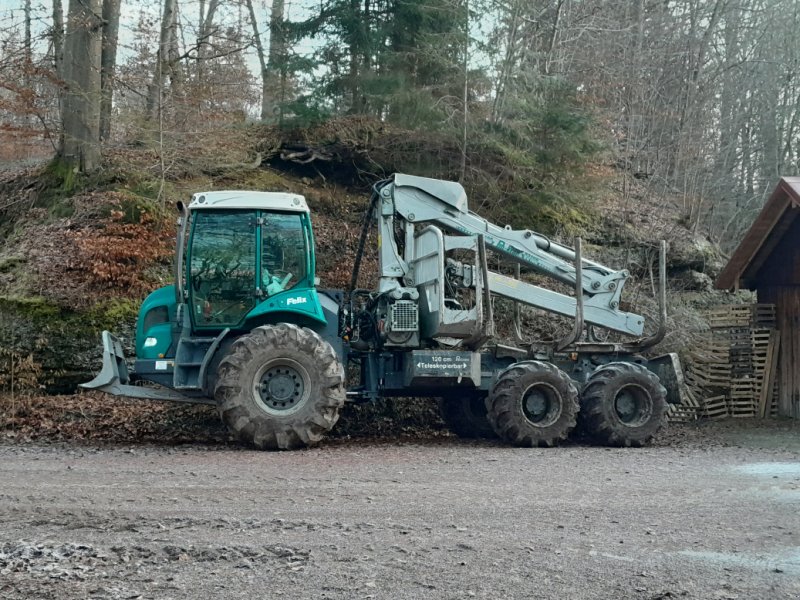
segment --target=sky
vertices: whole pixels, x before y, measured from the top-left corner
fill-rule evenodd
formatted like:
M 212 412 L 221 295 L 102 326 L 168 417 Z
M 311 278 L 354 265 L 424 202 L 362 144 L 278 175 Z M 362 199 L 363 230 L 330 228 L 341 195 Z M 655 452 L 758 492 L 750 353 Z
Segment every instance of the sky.
M 153 34 L 157 36 L 162 4 L 161 0 L 122 0 L 118 57 L 118 63 L 124 62 L 132 53 L 133 44 L 136 40 L 136 25 L 142 13 L 150 18 L 153 25 Z M 43 52 L 47 51 L 47 42 L 43 37 L 52 25 L 52 1 L 31 0 L 32 22 L 32 37 L 38 41 L 34 51 Z M 22 40 L 24 17 L 24 0 L 0 0 L 0 37 L 5 38 L 13 31 Z M 199 14 L 199 0 L 179 0 L 183 37 L 188 45 L 195 39 Z M 251 29 L 247 21 L 247 9 L 243 2 L 239 3 L 235 0 L 222 1 L 222 5 L 218 11 L 218 20 L 223 19 L 225 23 L 234 24 L 241 19 L 249 35 Z M 254 0 L 259 28 L 264 46 L 268 44 L 269 36 L 268 21 L 271 5 L 270 0 Z M 299 19 L 308 13 L 298 0 L 286 0 L 288 19 Z M 251 48 L 245 51 L 247 64 L 256 77 L 260 73 L 260 67 L 255 51 Z M 300 43 L 297 50 L 301 52 L 313 52 L 315 46 L 310 42 Z M 62 0 L 63 10 L 66 18 L 69 0 Z

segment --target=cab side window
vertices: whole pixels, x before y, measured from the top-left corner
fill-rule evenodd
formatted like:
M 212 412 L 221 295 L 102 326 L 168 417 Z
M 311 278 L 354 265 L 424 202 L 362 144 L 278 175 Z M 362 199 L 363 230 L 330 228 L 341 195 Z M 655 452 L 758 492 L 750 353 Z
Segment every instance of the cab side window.
M 269 295 L 290 289 L 306 278 L 308 256 L 306 235 L 301 215 L 294 213 L 290 214 L 282 213 L 263 213 L 262 226 L 262 261 L 261 288 Z

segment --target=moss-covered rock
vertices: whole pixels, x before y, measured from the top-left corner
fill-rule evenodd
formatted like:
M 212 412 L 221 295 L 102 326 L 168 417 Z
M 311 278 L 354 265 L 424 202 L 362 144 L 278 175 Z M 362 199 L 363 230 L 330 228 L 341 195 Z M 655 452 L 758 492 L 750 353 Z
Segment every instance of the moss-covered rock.
M 672 271 L 695 271 L 708 274 L 712 277 L 719 273 L 725 263 L 718 247 L 713 244 L 706 239 L 699 236 L 688 236 L 681 239 L 676 239 L 670 245 L 670 250 L 667 263 L 668 268 Z
M 21 356 L 32 355 L 42 371 L 41 383 L 49 392 L 72 392 L 81 381 L 88 381 L 100 366 L 100 331 L 108 329 L 132 341 L 136 315 L 138 310 L 138 301 L 114 299 L 98 303 L 85 311 L 74 311 L 61 307 L 46 299 L 38 296 L 25 297 L 0 296 L 0 347 Z

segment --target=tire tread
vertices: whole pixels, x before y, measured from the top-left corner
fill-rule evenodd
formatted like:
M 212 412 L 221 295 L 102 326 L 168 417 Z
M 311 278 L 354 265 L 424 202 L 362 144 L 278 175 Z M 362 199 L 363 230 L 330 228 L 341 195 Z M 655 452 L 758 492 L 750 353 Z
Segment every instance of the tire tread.
M 597 441 L 606 445 L 624 447 L 641 447 L 650 443 L 666 424 L 666 390 L 656 375 L 641 365 L 634 363 L 616 362 L 601 366 L 590 375 L 581 395 L 581 428 Z M 613 401 L 613 396 L 609 396 L 615 383 L 621 378 L 640 380 L 636 383 L 644 384 L 648 387 L 654 401 L 653 416 L 643 427 L 636 428 L 620 425 L 610 413 L 610 405 Z
M 579 407 L 577 389 L 569 376 L 555 365 L 541 361 L 530 360 L 515 363 L 500 373 L 486 400 L 487 416 L 495 432 L 503 439 L 517 446 L 532 447 L 536 446 L 551 447 L 566 439 L 575 426 Z M 527 379 L 535 382 L 536 378 L 540 380 L 545 379 L 556 388 L 562 398 L 561 416 L 552 425 L 541 428 L 532 426 L 524 416 L 521 407 L 522 395 L 525 390 L 521 381 Z
M 286 323 L 258 327 L 234 342 L 227 356 L 220 362 L 217 382 L 214 394 L 222 420 L 239 439 L 260 449 L 294 449 L 318 443 L 337 421 L 345 399 L 344 384 L 344 370 L 333 348 L 313 330 Z M 246 398 L 249 386 L 242 375 L 249 363 L 265 351 L 273 350 L 279 356 L 280 348 L 293 348 L 309 356 L 316 369 L 310 376 L 320 381 L 320 392 L 317 397 L 308 398 L 310 411 L 304 410 L 285 419 L 273 417 L 256 408 Z

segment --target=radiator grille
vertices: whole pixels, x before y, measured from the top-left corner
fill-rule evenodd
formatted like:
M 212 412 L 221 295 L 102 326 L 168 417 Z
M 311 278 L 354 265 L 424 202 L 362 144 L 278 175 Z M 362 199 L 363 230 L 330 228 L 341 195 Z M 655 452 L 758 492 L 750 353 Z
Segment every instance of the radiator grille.
M 416 301 L 400 300 L 389 305 L 389 317 L 390 331 L 397 332 L 416 332 L 418 329 L 418 307 Z

